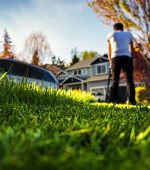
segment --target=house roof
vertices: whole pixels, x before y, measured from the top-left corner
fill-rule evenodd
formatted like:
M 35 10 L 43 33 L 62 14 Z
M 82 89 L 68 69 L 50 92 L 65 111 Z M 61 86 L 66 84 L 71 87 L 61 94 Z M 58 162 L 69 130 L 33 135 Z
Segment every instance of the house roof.
M 86 82 L 91 82 L 98 81 L 107 80 L 108 79 L 108 75 L 99 75 L 97 76 L 93 76 L 87 79 Z
M 96 61 L 98 60 L 98 63 L 106 62 L 108 62 L 109 61 L 108 56 L 107 54 L 102 55 L 104 56 L 98 55 L 95 57 L 94 58 L 91 62 L 90 64 L 93 65 L 91 64 L 95 64 L 95 61 L 97 63 Z
M 78 69 L 91 67 L 91 64 L 96 60 L 99 58 L 101 58 L 107 61 L 108 61 L 108 57 L 106 54 L 102 56 L 101 55 L 97 55 L 93 58 L 87 58 L 83 59 L 77 63 L 73 65 L 67 69 L 65 70 L 68 71 L 74 70 Z
M 52 72 L 55 76 L 61 71 L 62 71 L 60 67 L 56 65 L 48 64 L 44 64 L 46 65 L 41 66 L 48 70 Z
M 59 84 L 62 85 L 63 84 L 70 79 L 72 79 L 72 82 L 74 78 L 75 79 L 79 81 L 80 82 L 84 81 L 80 78 L 76 76 L 68 76 L 68 77 Z
M 91 66 L 92 65 L 90 65 L 93 60 L 92 58 L 87 58 L 85 59 L 84 59 L 73 65 L 67 69 L 65 70 L 68 71 L 74 70 L 82 68 L 87 68 Z
M 56 74 L 56 78 L 57 77 L 61 74 L 67 74 L 67 72 L 63 70 L 61 70 Z

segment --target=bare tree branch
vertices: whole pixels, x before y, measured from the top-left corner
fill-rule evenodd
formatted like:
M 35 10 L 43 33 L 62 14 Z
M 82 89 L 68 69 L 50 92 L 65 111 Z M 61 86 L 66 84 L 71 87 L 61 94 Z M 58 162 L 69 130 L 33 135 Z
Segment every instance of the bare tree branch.
M 25 42 L 24 49 L 24 51 L 28 57 L 29 60 L 29 58 L 31 59 L 34 55 L 36 51 L 37 53 L 39 58 L 39 62 L 42 63 L 43 63 L 46 58 L 50 58 L 52 53 L 51 50 L 50 46 L 45 35 L 42 34 L 44 33 L 38 32 L 32 32 L 27 38 Z

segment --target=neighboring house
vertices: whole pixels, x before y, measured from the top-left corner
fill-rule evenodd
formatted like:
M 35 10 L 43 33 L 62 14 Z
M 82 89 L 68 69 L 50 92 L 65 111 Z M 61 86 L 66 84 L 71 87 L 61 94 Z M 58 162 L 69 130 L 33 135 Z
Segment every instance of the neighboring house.
M 75 64 L 64 71 L 62 71 L 58 74 L 56 76 L 59 82 L 61 88 L 62 87 L 64 89 L 79 89 L 83 91 L 88 91 L 91 93 L 96 95 L 97 97 L 99 94 L 99 99 L 101 100 L 105 100 L 106 93 L 107 87 L 108 76 L 109 68 L 109 63 L 107 55 L 102 55 L 104 56 L 97 56 L 93 59 L 89 58 L 84 59 Z M 120 81 L 120 88 L 119 92 L 124 95 L 120 95 L 120 99 L 121 101 L 125 101 L 126 99 L 126 84 L 124 80 L 122 78 Z
M 9 80 L 16 80 L 17 82 L 24 81 L 30 83 L 34 82 L 35 83 L 40 86 L 44 87 L 57 88 L 58 86 L 58 82 L 55 76 L 49 71 L 45 69 L 35 65 L 30 64 L 20 61 L 13 59 L 0 59 L 0 73 L 2 74 L 6 72 L 7 72 L 7 74 L 6 78 Z
M 55 75 L 57 75 L 62 69 L 61 70 L 60 66 L 55 64 L 56 65 L 52 64 L 46 64 L 44 65 L 40 65 L 40 67 L 42 67 L 48 70 L 54 74 Z
M 64 80 L 68 78 L 68 76 L 69 76 L 67 71 L 63 70 L 60 70 L 56 75 L 56 77 L 58 81 L 60 86 L 63 86 L 61 84 Z

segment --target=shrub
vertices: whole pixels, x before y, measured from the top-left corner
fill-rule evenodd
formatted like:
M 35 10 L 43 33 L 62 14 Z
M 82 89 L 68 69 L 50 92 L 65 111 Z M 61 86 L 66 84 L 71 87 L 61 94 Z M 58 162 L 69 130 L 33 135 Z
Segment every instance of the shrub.
M 136 87 L 135 92 L 136 90 L 136 101 L 139 103 L 143 102 L 143 101 L 146 97 L 146 88 L 144 87 Z

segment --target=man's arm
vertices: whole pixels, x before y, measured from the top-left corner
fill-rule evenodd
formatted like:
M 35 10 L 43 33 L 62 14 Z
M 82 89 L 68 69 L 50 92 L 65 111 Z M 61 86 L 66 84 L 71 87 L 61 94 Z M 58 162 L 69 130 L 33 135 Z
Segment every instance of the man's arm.
M 111 54 L 111 44 L 109 40 L 107 42 L 107 46 L 108 56 L 110 67 L 111 68 L 112 67 Z

